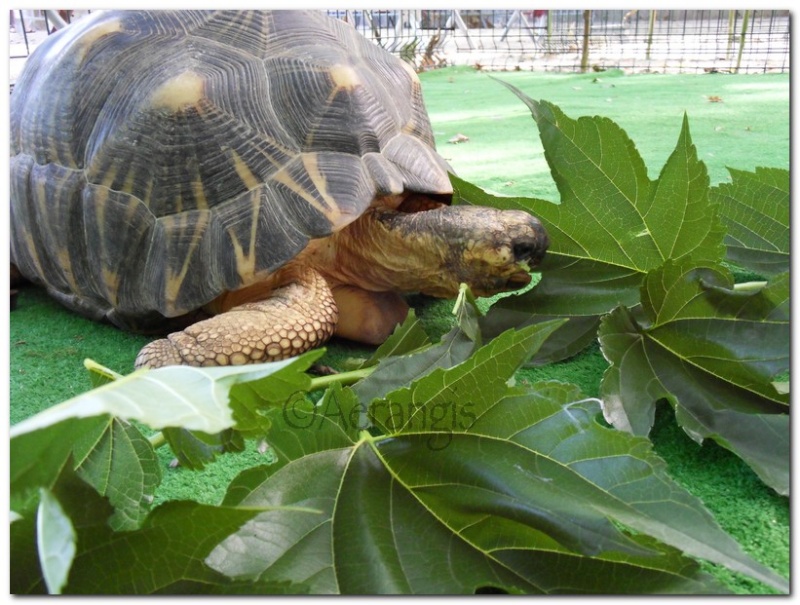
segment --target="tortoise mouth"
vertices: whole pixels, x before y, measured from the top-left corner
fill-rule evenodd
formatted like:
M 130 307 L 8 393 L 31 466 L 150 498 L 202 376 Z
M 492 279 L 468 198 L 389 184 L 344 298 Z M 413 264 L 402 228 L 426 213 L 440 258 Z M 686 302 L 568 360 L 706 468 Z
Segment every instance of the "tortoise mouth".
M 505 289 L 507 292 L 519 290 L 529 285 L 533 277 L 525 270 L 521 270 L 511 275 L 506 282 Z

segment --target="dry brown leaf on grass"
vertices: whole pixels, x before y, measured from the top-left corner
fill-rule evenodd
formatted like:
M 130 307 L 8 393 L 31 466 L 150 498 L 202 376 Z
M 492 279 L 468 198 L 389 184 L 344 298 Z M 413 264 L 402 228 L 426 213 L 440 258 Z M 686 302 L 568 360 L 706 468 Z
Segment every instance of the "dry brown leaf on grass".
M 460 143 L 469 141 L 469 137 L 463 134 L 459 133 L 454 136 L 448 140 L 448 143 L 454 144 L 458 144 Z

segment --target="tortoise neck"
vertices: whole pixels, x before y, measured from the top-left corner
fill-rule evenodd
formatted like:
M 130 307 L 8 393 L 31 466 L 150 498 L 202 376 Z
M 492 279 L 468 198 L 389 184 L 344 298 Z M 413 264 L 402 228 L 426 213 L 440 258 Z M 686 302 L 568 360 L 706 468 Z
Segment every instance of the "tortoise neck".
M 420 292 L 434 296 L 451 297 L 457 294 L 459 285 L 445 274 L 444 269 L 448 261 L 448 251 L 443 238 L 430 228 L 421 228 L 420 216 L 427 212 L 409 213 L 383 208 L 372 208 L 347 227 L 329 238 L 312 242 L 304 252 L 307 261 L 325 276 L 333 284 L 352 284 L 369 291 L 393 291 L 403 293 L 413 293 Z

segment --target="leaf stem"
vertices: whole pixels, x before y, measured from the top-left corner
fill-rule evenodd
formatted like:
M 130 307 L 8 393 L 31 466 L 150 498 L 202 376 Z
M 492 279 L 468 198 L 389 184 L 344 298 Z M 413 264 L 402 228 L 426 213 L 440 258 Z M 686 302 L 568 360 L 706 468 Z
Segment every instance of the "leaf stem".
M 166 439 L 163 434 L 164 433 L 160 431 L 150 436 L 148 440 L 153 448 L 153 449 L 157 449 L 161 447 L 167 443 Z
M 376 366 L 370 366 L 370 367 L 344 372 L 312 378 L 309 392 L 325 389 L 335 383 L 343 385 L 350 385 L 368 376 L 374 371 Z
M 740 292 L 756 292 L 762 289 L 767 286 L 768 281 L 753 281 L 747 282 L 734 284 L 733 290 Z

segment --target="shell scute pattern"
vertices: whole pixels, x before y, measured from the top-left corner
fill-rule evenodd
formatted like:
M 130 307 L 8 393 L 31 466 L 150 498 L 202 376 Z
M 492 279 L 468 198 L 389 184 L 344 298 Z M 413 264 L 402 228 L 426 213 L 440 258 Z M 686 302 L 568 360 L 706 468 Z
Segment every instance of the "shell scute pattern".
M 398 193 L 406 188 L 435 193 L 448 191 L 447 165 L 432 149 L 433 138 L 415 75 L 397 59 L 360 37 L 351 27 L 320 12 L 100 11 L 52 36 L 32 54 L 11 100 L 12 259 L 27 277 L 45 285 L 62 300 L 74 300 L 76 309 L 111 319 L 181 315 L 202 306 L 224 292 L 253 284 L 298 255 L 311 238 L 324 237 L 357 219 L 377 194 Z

